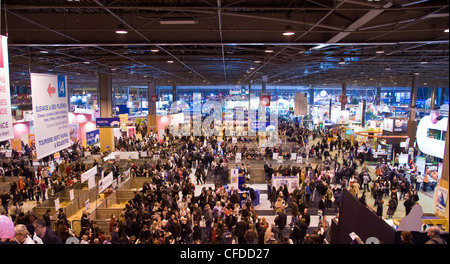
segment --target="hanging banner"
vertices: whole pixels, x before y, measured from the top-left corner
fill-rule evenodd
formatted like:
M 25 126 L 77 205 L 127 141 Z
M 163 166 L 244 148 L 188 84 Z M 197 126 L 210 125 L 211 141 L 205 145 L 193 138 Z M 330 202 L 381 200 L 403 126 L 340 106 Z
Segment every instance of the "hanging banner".
M 99 193 L 101 193 L 109 187 L 113 182 L 113 174 L 111 171 L 108 175 L 100 180 L 99 179 L 98 186 Z
M 87 146 L 90 146 L 96 144 L 100 142 L 100 136 L 99 129 L 94 130 L 89 132 L 86 132 L 86 142 Z
M 82 174 L 81 175 L 81 183 L 82 183 L 91 178 L 94 178 L 95 174 L 96 176 L 97 170 L 97 166 L 95 166 L 93 167 L 87 171 Z
M 7 37 L 0 35 L 0 142 L 14 138 L 12 119 L 11 107 L 10 90 L 9 67 L 8 56 L 8 50 Z
M 69 111 L 68 107 L 67 88 L 67 77 L 59 75 L 40 74 L 32 73 L 30 75 L 34 123 L 37 160 L 47 156 L 71 146 L 70 145 L 70 129 L 68 115 Z

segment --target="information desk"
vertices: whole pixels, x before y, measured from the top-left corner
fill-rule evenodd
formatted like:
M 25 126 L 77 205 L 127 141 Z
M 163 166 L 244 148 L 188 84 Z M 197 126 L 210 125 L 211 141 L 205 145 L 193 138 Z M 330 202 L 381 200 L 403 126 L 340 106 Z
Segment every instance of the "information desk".
M 250 194 L 250 192 L 245 190 L 239 190 L 238 194 L 239 194 L 240 201 L 240 205 L 244 204 L 247 198 Z M 252 205 L 255 206 L 259 205 L 260 203 L 260 192 L 258 189 L 254 189 L 255 193 L 255 198 L 256 199 L 252 200 Z M 230 190 L 228 187 L 228 185 L 224 185 L 224 189 L 225 187 L 230 195 Z M 245 198 L 244 196 L 245 194 Z

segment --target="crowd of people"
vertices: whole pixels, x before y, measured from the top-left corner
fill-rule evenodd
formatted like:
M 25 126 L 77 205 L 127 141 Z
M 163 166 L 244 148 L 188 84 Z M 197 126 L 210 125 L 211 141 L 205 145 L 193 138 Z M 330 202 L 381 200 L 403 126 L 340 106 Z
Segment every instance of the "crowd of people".
M 290 149 L 283 145 L 265 148 L 263 152 L 247 147 L 245 137 L 239 140 L 244 144 L 238 149 L 237 144 L 232 144 L 230 138 L 220 141 L 215 137 L 175 138 L 166 130 L 166 140 L 160 141 L 156 134 L 147 134 L 142 130 L 142 138 L 116 138 L 116 149 L 127 151 L 146 151 L 150 156 L 159 155 L 159 161 L 140 164 L 130 161 L 131 177 L 145 177 L 149 179 L 127 204 L 121 214 L 111 216 L 109 230 L 103 230 L 90 215 L 88 211 L 84 211 L 81 220 L 81 232 L 75 235 L 62 209 L 58 212 L 54 226 L 51 225 L 51 216 L 36 217 L 33 212 L 23 212 L 19 205 L 26 200 L 43 200 L 80 180 L 80 175 L 88 169 L 82 159 L 86 150 L 98 153 L 98 149 L 84 148 L 77 143 L 68 151 L 62 153 L 63 162 L 59 163 L 55 160 L 43 160 L 35 170 L 23 159 L 15 160 L 9 164 L 3 163 L 3 176 L 21 175 L 19 182 L 1 196 L 4 214 L 11 216 L 20 234 L 26 234 L 25 227 L 34 242 L 43 243 L 64 243 L 70 236 L 75 236 L 84 244 L 185 244 L 189 243 L 256 244 L 290 243 L 301 244 L 320 244 L 329 242 L 329 223 L 326 213 L 338 214 L 343 189 L 347 189 L 362 203 L 367 205 L 366 196 L 369 192 L 373 197 L 377 215 L 383 216 L 383 197 L 390 197 L 387 213 L 388 217 L 393 217 L 400 200 L 404 200 L 406 215 L 419 198 L 415 187 L 413 164 L 397 167 L 381 160 L 373 176 L 365 161 L 371 149 L 364 143 L 354 142 L 341 138 L 338 129 L 322 130 L 310 130 L 295 122 L 280 122 L 279 132 L 289 142 L 298 143 Z M 270 158 L 274 152 L 289 159 L 292 152 L 316 163 L 306 162 L 302 165 L 287 165 L 273 166 L 268 162 L 263 166 L 268 186 L 268 197 L 275 217 L 272 223 L 263 216 L 259 216 L 253 205 L 252 188 L 245 185 L 246 198 L 241 199 L 236 189 L 225 187 L 228 182 L 228 162 L 238 151 L 242 152 L 244 159 Z M 299 185 L 294 191 L 289 192 L 287 186 L 273 187 L 270 181 L 272 175 L 299 175 Z M 98 177 L 101 170 L 113 171 L 115 178 L 124 176 L 122 169 L 114 164 L 93 161 L 99 168 Z M 310 226 L 311 216 L 308 210 L 312 207 L 318 207 L 319 222 L 317 226 Z M 205 183 L 207 179 L 214 183 L 214 187 L 203 187 L 197 196 L 195 190 Z M 249 171 L 248 165 L 241 164 L 238 172 L 248 177 Z M 50 193 L 47 186 L 53 189 Z

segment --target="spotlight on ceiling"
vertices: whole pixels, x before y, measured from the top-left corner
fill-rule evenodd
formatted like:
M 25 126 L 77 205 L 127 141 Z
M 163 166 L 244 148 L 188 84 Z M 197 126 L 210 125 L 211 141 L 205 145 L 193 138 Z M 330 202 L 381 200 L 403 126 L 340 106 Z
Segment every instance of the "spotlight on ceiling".
M 291 36 L 295 34 L 295 33 L 292 27 L 290 26 L 286 26 L 285 31 L 283 33 L 284 36 Z
M 123 24 L 119 24 L 115 32 L 117 34 L 127 34 L 128 32 L 125 28 Z
M 345 62 L 343 58 L 341 58 L 339 62 L 340 66 L 341 65 L 345 64 Z

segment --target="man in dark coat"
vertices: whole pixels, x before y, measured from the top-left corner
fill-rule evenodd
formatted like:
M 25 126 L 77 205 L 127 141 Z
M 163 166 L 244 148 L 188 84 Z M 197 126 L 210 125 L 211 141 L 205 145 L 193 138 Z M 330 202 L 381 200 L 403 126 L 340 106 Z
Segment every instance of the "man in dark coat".
M 34 221 L 33 225 L 36 233 L 42 240 L 43 244 L 62 244 L 62 242 L 58 235 L 55 232 L 51 230 L 51 228 L 46 226 L 45 221 L 41 218 L 39 218 Z
M 274 221 L 275 223 L 278 227 L 281 233 L 282 229 L 283 230 L 287 223 L 287 215 L 282 211 L 280 212 L 278 212 L 278 214 Z
M 241 217 L 241 220 L 236 223 L 236 227 L 235 232 L 236 232 L 235 234 L 238 239 L 238 243 L 241 244 L 246 244 L 244 237 L 246 230 L 247 232 L 248 226 L 248 225 L 246 221 Z

